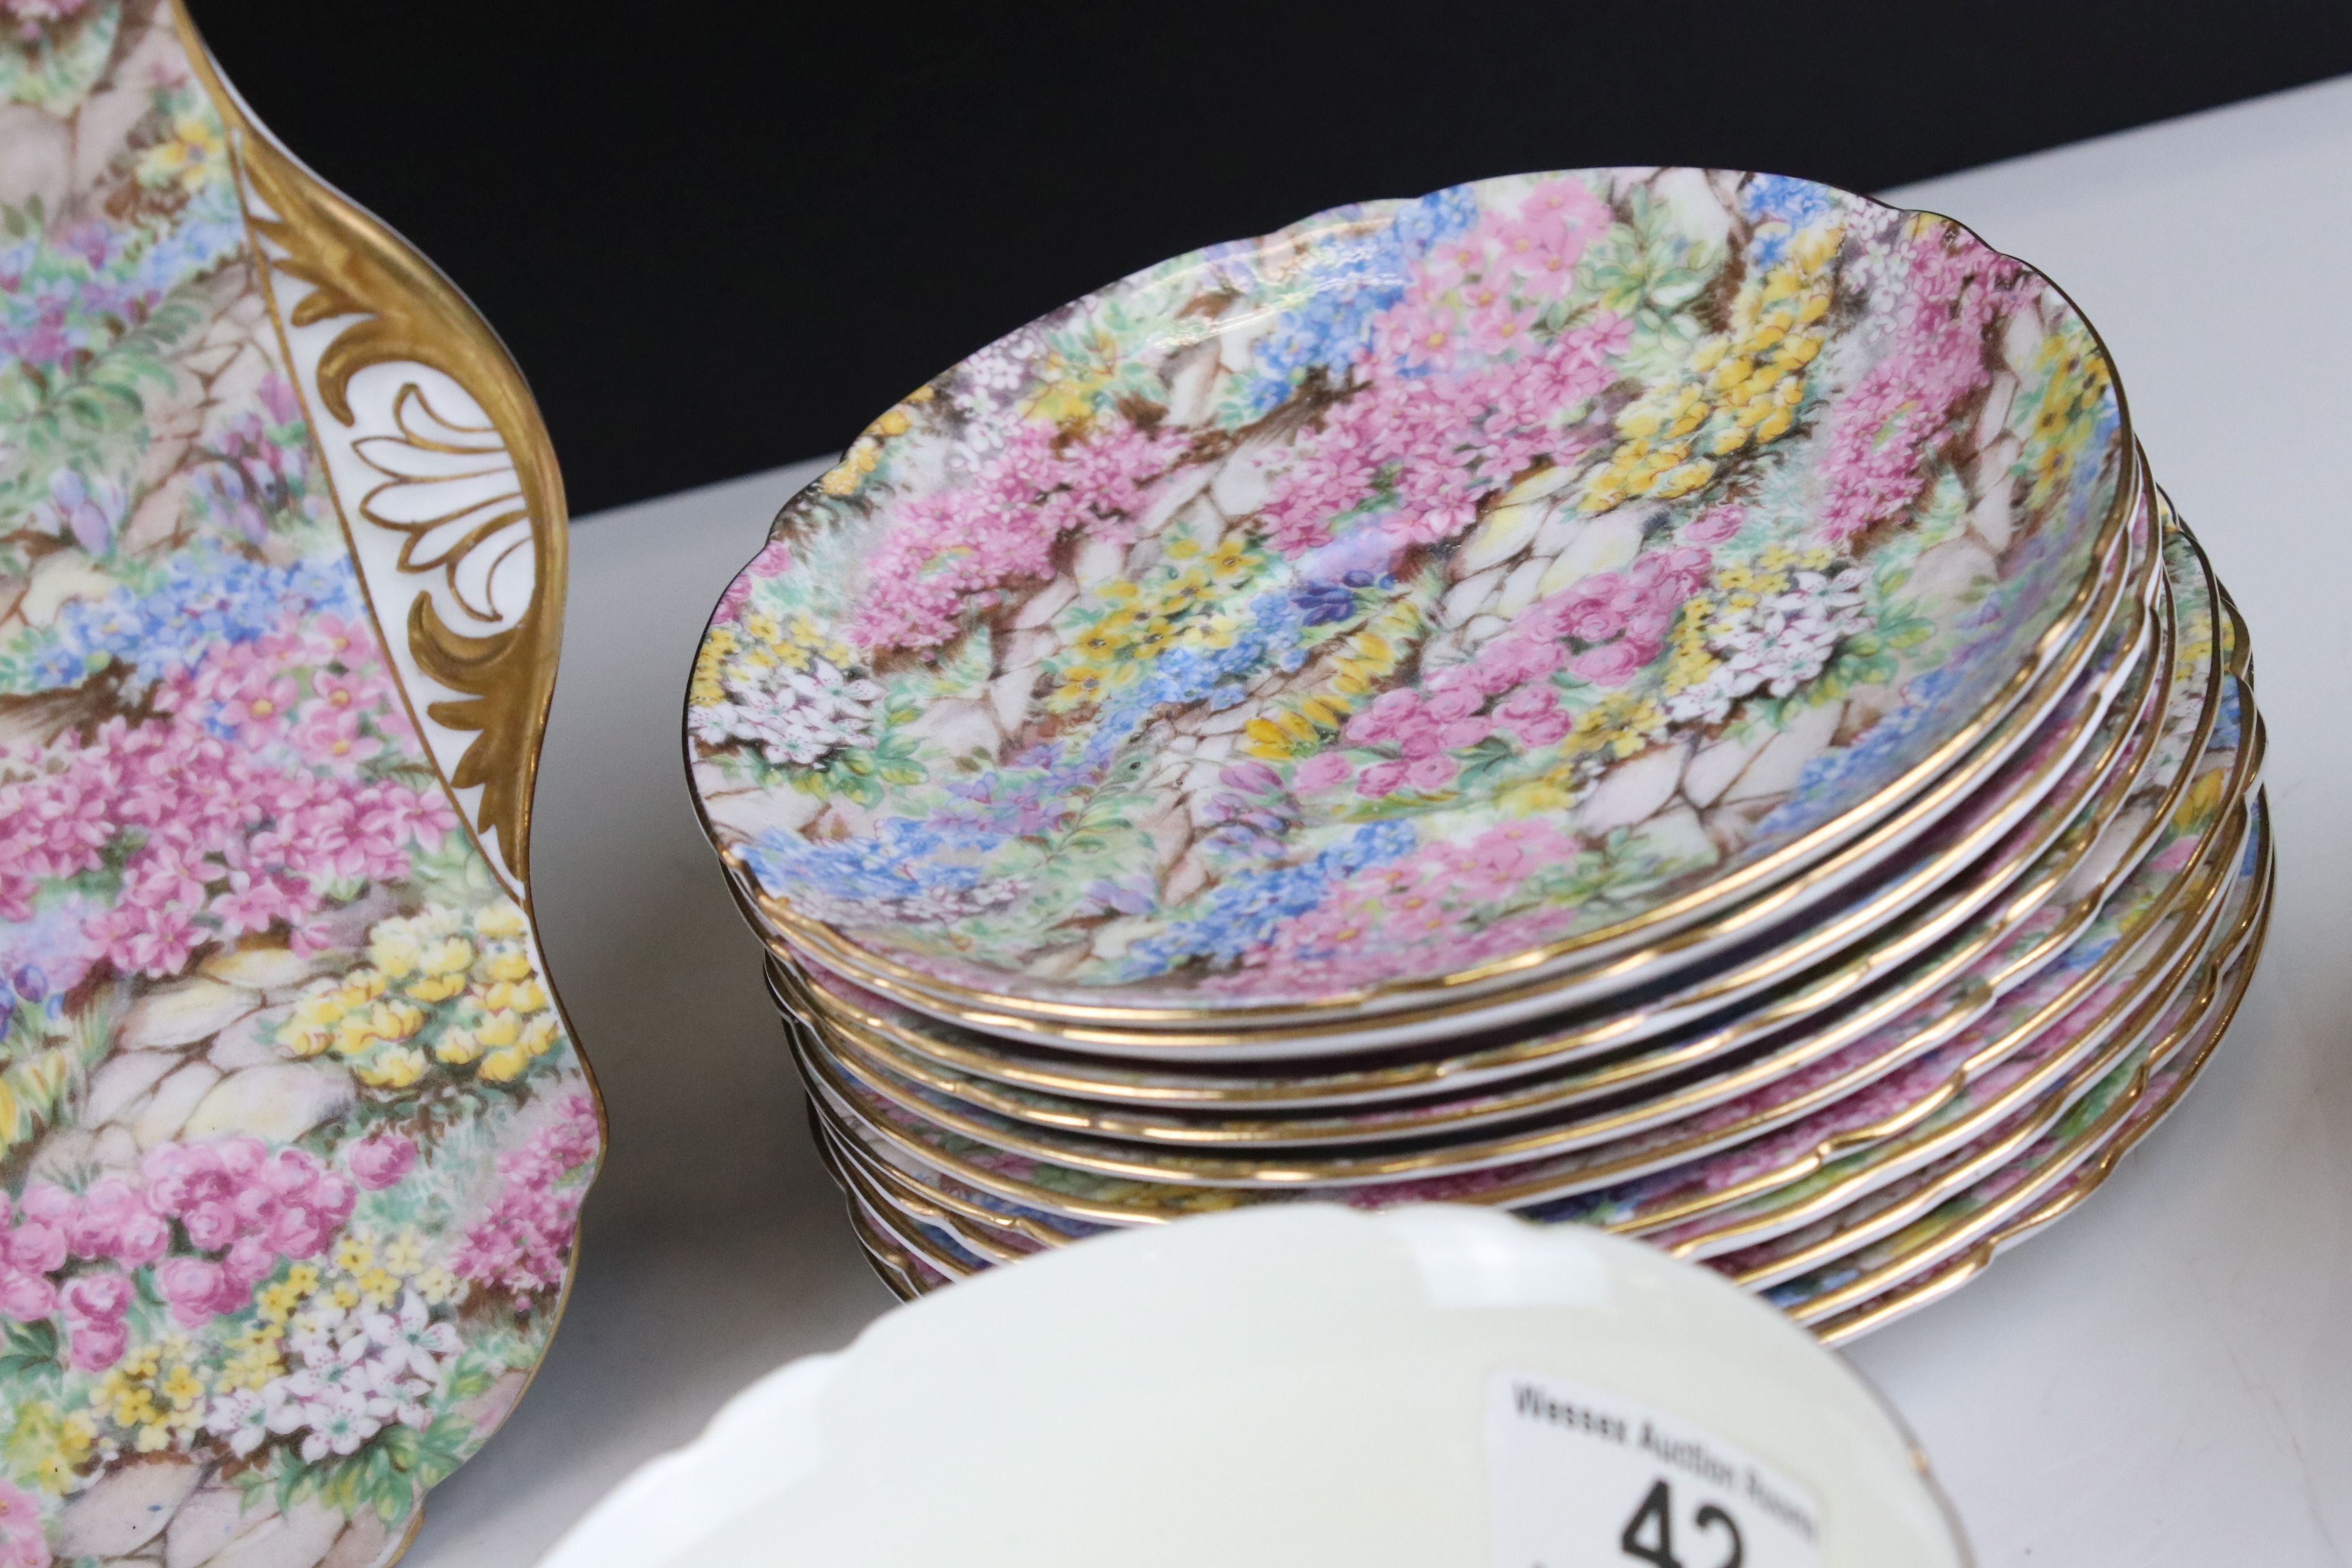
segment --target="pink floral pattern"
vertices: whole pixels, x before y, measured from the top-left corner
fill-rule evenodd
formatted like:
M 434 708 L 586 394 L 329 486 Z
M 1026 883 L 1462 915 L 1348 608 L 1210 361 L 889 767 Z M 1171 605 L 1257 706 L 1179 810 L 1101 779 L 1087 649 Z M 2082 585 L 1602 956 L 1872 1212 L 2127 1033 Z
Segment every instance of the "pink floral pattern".
M 1143 271 L 994 343 L 887 410 L 780 520 L 769 550 L 728 590 L 699 654 L 688 701 L 694 776 L 717 837 L 761 891 L 835 931 L 842 963 L 862 949 L 952 983 L 1071 1004 L 1099 996 L 1205 1007 L 1323 1003 L 1336 985 L 1412 982 L 1623 926 L 1807 834 L 1833 844 L 1906 769 L 1988 710 L 2093 570 L 2127 489 L 2120 403 L 2089 329 L 2039 278 L 1957 227 L 1796 180 L 1660 169 L 1532 174 L 1333 213 Z M 1514 881 L 1433 905 L 1391 886 L 1535 822 L 1550 833 Z
M 26 136 L 0 193 L 0 1563 L 116 1560 L 119 1541 L 160 1542 L 177 1505 L 356 1564 L 394 1552 L 423 1494 L 488 1438 L 544 1350 L 602 1138 L 585 1073 L 549 994 L 528 916 L 475 840 L 415 725 L 353 561 L 248 235 L 225 127 L 165 7 L 73 0 L 0 5 L 0 92 Z

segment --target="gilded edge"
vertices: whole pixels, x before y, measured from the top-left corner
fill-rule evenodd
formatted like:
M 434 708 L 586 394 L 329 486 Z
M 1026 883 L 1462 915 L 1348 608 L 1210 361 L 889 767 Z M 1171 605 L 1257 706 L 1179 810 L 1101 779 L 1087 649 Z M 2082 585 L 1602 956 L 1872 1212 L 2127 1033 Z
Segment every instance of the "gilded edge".
M 407 663 L 457 696 L 417 706 L 409 679 L 397 683 L 445 787 L 462 811 L 476 790 L 469 829 L 488 865 L 533 919 L 532 947 L 539 945 L 529 879 L 529 840 L 535 781 L 560 655 L 568 563 L 568 508 L 551 441 L 524 377 L 488 323 L 447 278 L 381 221 L 320 179 L 257 122 L 218 67 L 182 0 L 168 0 L 173 26 L 228 133 L 257 266 L 286 360 L 307 409 L 325 408 L 343 428 L 309 418 L 363 592 L 386 648 L 401 663 L 386 611 L 405 605 Z M 359 453 L 371 438 L 422 455 L 425 475 L 456 457 L 471 459 L 472 502 L 448 516 L 404 517 L 376 510 L 377 498 L 399 488 L 404 475 Z M 362 520 L 403 535 L 393 574 L 370 560 L 332 459 L 337 437 L 349 458 L 385 477 L 356 503 Z M 488 553 L 478 579 L 491 587 L 520 528 L 527 532 L 530 588 L 522 605 L 501 614 L 491 594 L 471 605 L 459 579 L 470 558 Z M 376 365 L 412 372 L 389 401 L 389 417 L 365 423 L 351 395 L 353 377 Z M 550 992 L 584 1075 L 603 1142 L 610 1142 L 604 1097 L 551 976 Z M 463 617 L 491 624 L 488 631 L 460 632 L 437 609 L 431 583 L 409 580 L 438 573 Z M 290 331 L 351 316 L 311 363 L 297 351 Z M 549 1321 L 560 1325 L 578 1277 L 581 1237 L 575 1232 Z M 388 1568 L 407 1554 L 424 1521 L 421 1498 L 377 1568 Z M 436 372 L 473 405 L 450 419 L 423 381 Z M 288 312 L 282 308 L 289 280 L 307 290 Z M 518 1404 L 544 1366 L 543 1355 L 515 1395 Z M 509 469 L 510 491 L 496 483 L 498 468 Z
M 287 350 L 305 399 L 334 421 L 313 419 L 369 598 L 390 646 L 395 619 L 405 621 L 406 652 L 415 669 L 455 696 L 422 701 L 417 723 L 454 797 L 479 790 L 469 814 L 493 867 L 529 909 L 529 834 L 533 784 L 560 654 L 567 551 L 566 504 L 552 446 L 522 374 L 483 318 L 439 270 L 371 215 L 321 182 L 257 122 L 214 63 L 181 0 L 171 1 L 182 41 L 229 130 L 249 224 L 274 306 Z M 353 378 L 377 365 L 401 373 L 397 393 L 355 400 Z M 315 358 L 297 351 L 296 335 L 337 322 Z M 354 500 L 345 475 L 362 470 L 381 477 Z M 516 582 L 527 549 L 528 595 L 497 591 Z

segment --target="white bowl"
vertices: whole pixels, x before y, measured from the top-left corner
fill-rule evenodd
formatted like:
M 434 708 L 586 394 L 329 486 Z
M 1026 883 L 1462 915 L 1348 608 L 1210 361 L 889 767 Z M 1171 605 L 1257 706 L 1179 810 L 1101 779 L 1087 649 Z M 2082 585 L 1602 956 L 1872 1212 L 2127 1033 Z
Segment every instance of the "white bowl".
M 1722 1279 L 1635 1243 L 1574 1226 L 1544 1230 L 1492 1212 L 1433 1205 L 1370 1215 L 1320 1205 L 1242 1211 L 1106 1237 L 969 1282 L 887 1313 L 845 1352 L 796 1361 L 739 1394 L 695 1443 L 644 1467 L 573 1528 L 540 1568 L 958 1563 L 965 1568 L 1345 1564 L 1518 1568 L 1678 1562 L 1685 1568 L 1965 1564 L 1969 1553 L 1907 1435 L 1843 1360 Z

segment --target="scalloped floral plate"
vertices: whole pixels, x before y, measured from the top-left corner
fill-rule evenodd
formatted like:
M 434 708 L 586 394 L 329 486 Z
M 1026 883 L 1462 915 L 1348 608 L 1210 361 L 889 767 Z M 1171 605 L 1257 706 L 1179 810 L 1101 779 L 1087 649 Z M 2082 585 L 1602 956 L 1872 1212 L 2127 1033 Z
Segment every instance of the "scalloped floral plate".
M 1649 1237 L 1680 1256 L 1710 1258 L 1739 1283 L 1759 1289 L 1813 1271 L 1831 1260 L 1875 1243 L 2001 1169 L 2069 1144 L 2085 1152 L 2115 1130 L 2140 1089 L 2169 1064 L 2209 1043 L 2251 971 L 2268 906 L 2271 849 L 2266 815 L 2259 805 L 2231 914 L 2217 924 L 2214 939 L 2182 981 L 2141 1003 L 2142 1026 L 2124 1029 L 2087 1058 L 2065 1065 L 2031 1052 L 1944 1107 L 1900 1148 L 1882 1145 L 1864 1182 L 1849 1170 L 1824 1170 L 1834 1202 L 1812 1202 L 1820 1190 L 1811 1182 L 1773 1194 L 1778 1203 L 1710 1216 L 1706 1228 L 1688 1235 L 1680 1227 Z
M 1436 1054 L 1360 1064 L 1334 1061 L 1300 1077 L 1137 1069 L 1124 1063 L 1021 1054 L 999 1042 L 922 1019 L 820 971 L 805 982 L 771 963 L 771 986 L 780 1005 L 799 1013 L 834 1050 L 875 1056 L 901 1077 L 1038 1124 L 1171 1143 L 1266 1145 L 1429 1131 L 1616 1092 L 1784 1028 L 1884 978 L 1930 947 L 1953 963 L 1984 951 L 2060 888 L 2124 814 L 2133 813 L 2149 833 L 2160 826 L 2213 722 L 2210 599 L 2191 548 L 2182 542 L 2178 562 L 2197 660 L 2173 658 L 2168 615 L 2154 658 L 2163 668 L 2108 714 L 2101 742 L 2079 757 L 2069 781 L 1979 860 L 1983 839 L 1948 845 L 1970 871 L 1956 888 L 1840 952 L 1801 982 L 1715 1027 L 1648 1050 L 1612 1049 L 1664 1032 L 1670 1025 L 1726 1009 L 1762 984 L 1724 976 L 1645 996 L 1638 1012 L 1561 1026 L 1554 1021 L 1502 1040 L 1473 1037 Z M 1475 1107 L 1459 1100 L 1463 1090 L 1507 1079 L 1517 1087 Z M 1564 1080 L 1554 1068 L 1602 1052 L 1610 1056 Z M 1852 909 L 1829 926 L 1832 936 L 1850 939 L 1855 924 Z M 1796 935 L 1816 953 L 1811 930 Z M 1899 889 L 1908 869 L 1886 884 Z
M 380 225 L 319 183 L 252 121 L 174 5 L 70 0 L 14 8 L 0 38 L 0 1559 L 10 1562 L 385 1563 L 415 1531 L 425 1490 L 472 1456 L 510 1411 L 546 1351 L 572 1271 L 578 1207 L 603 1147 L 602 1110 L 548 983 L 530 913 L 527 853 L 531 784 L 562 626 L 565 511 L 551 450 L 520 375 L 456 289 Z
M 2139 1001 L 2131 1027 L 2056 1079 L 2042 1098 L 1965 1148 L 1853 1195 L 1806 1228 L 1710 1260 L 1710 1265 L 1834 1342 L 1854 1337 L 1965 1281 L 1997 1252 L 2072 1205 L 2157 1119 L 2171 1108 L 2230 1024 L 2259 954 L 2270 907 L 2272 856 L 2265 813 L 2258 801 L 2244 858 L 2209 945 L 2175 968 L 2176 979 Z M 1062 1232 L 1034 1228 L 1018 1239 L 935 1201 L 935 1195 L 827 1131 L 820 1148 L 851 1203 L 855 1226 L 885 1277 L 904 1295 L 918 1294 L 1071 1240 Z M 1966 1252 L 1975 1258 L 1957 1273 L 1952 1259 Z
M 926 1182 L 940 1174 L 1046 1219 L 1097 1225 L 1149 1222 L 1197 1208 L 1275 1200 L 1343 1183 L 1349 1202 L 1485 1201 L 1630 1228 L 1652 1228 L 1801 1178 L 1860 1142 L 1908 1126 L 1906 1103 L 1930 1112 L 1956 1072 L 1972 1078 L 1993 1068 L 2060 1020 L 2071 1036 L 2108 1027 L 2128 1011 L 2139 985 L 2189 950 L 2221 903 L 2245 835 L 2244 791 L 2260 770 L 2260 724 L 2241 739 L 2235 723 L 2217 734 L 2200 774 L 2155 847 L 2086 931 L 2050 917 L 2028 921 L 1946 999 L 1889 1020 L 1799 1073 L 1765 1073 L 1762 1087 L 1694 1117 L 1571 1152 L 1402 1181 L 1394 1176 L 1461 1155 L 1215 1163 L 1101 1150 L 1067 1136 L 1044 1143 L 1007 1132 L 998 1120 L 864 1074 L 852 1082 L 803 1044 L 803 1059 L 826 1119 L 872 1156 Z
M 2230 1025 L 2250 983 L 2266 937 L 2273 889 L 2266 888 L 2255 931 L 2223 985 L 2222 1002 L 2190 1045 L 2147 1067 L 2131 1067 L 2122 1082 L 2101 1086 L 2128 1107 L 2118 1123 L 2106 1106 L 2079 1105 L 2062 1127 L 2003 1170 L 1942 1203 L 1909 1231 L 1915 1246 L 1897 1280 L 1888 1284 L 1881 1258 L 1857 1258 L 1822 1283 L 1831 1289 L 1858 1284 L 1879 1287 L 1878 1292 L 1856 1302 L 1848 1291 L 1843 1310 L 1811 1326 L 1825 1342 L 1838 1343 L 1874 1331 L 1951 1292 L 1980 1273 L 2001 1253 L 2042 1231 L 2078 1206 L 2111 1175 L 2122 1159 L 2177 1104 L 2209 1060 Z M 2077 1130 L 2087 1121 L 2095 1131 L 2087 1149 Z
M 1338 1012 L 1315 1022 L 1169 1030 L 1033 1021 L 997 1012 L 971 1015 L 983 1038 L 1010 1037 L 1090 1055 L 1208 1063 L 1295 1060 L 1422 1045 L 1539 1022 L 1559 1029 L 1571 1018 L 1584 1050 L 1631 1041 L 1782 981 L 1954 884 L 1963 874 L 1992 879 L 1982 858 L 1996 843 L 2012 868 L 2031 858 L 2032 844 L 2067 820 L 2063 803 L 2097 781 L 2096 767 L 2076 766 L 2105 725 L 2117 693 L 2143 681 L 2142 650 L 2150 625 L 2163 626 L 2166 573 L 2150 573 L 2148 603 L 2120 596 L 2085 667 L 2069 661 L 2044 673 L 2039 694 L 2025 707 L 2037 724 L 2013 723 L 1984 742 L 1969 763 L 1795 878 L 1698 922 L 1614 954 L 1566 982 L 1551 975 L 1361 1017 Z M 768 932 L 771 952 L 792 967 L 827 975 L 829 963 L 856 971 L 856 956 L 804 929 L 790 941 Z M 1381 902 L 1450 900 L 1462 881 L 1446 865 L 1431 864 L 1414 877 L 1391 877 L 1380 891 Z M 939 1012 L 936 999 L 892 976 L 861 973 L 862 990 L 914 1015 Z M 2159 556 L 2153 521 L 2137 514 L 2123 577 L 2133 582 Z M 740 900 L 748 920 L 764 931 L 767 923 L 756 900 Z
M 2237 935 L 2225 952 L 2216 952 L 2177 1016 L 2071 1102 L 2056 1124 L 2005 1164 L 1917 1215 L 1897 1197 L 1889 1216 L 1908 1221 L 1764 1292 L 1833 1343 L 1885 1324 L 1980 1271 L 1997 1253 L 2070 1211 L 2112 1171 L 2124 1153 L 2177 1104 L 2228 1028 L 2252 977 L 2266 934 L 2273 894 L 2266 805 L 2258 801 L 2254 809 L 2262 827 L 2239 883 L 2244 909 L 2231 922 Z M 1955 1278 L 1956 1261 L 1968 1267 Z
M 2042 671 L 2097 638 L 2100 563 L 2130 509 L 2129 436 L 2104 351 L 2056 289 L 1957 226 L 1801 182 L 1686 171 L 1604 171 L 1508 179 L 1320 216 L 1271 237 L 1183 257 L 1097 294 L 970 359 L 884 416 L 835 471 L 788 506 L 771 545 L 723 601 L 699 658 L 688 718 L 696 786 L 716 838 L 774 924 L 924 991 L 951 1016 L 988 1007 L 1038 1019 L 1217 1026 L 1396 1006 L 1579 969 L 1793 876 L 1937 779 L 2012 716 Z M 1365 926 L 1361 895 L 1423 861 L 1508 852 L 1479 898 Z

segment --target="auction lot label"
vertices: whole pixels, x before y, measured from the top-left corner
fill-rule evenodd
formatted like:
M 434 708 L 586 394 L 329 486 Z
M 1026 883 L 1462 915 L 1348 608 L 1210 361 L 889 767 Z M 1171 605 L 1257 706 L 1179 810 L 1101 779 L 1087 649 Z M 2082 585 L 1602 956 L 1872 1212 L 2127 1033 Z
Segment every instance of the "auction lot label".
M 1683 1417 L 1557 1377 L 1503 1370 L 1490 1373 L 1485 1402 L 1491 1568 L 1817 1568 L 1821 1561 L 1821 1511 L 1811 1491 L 1770 1466 Z

